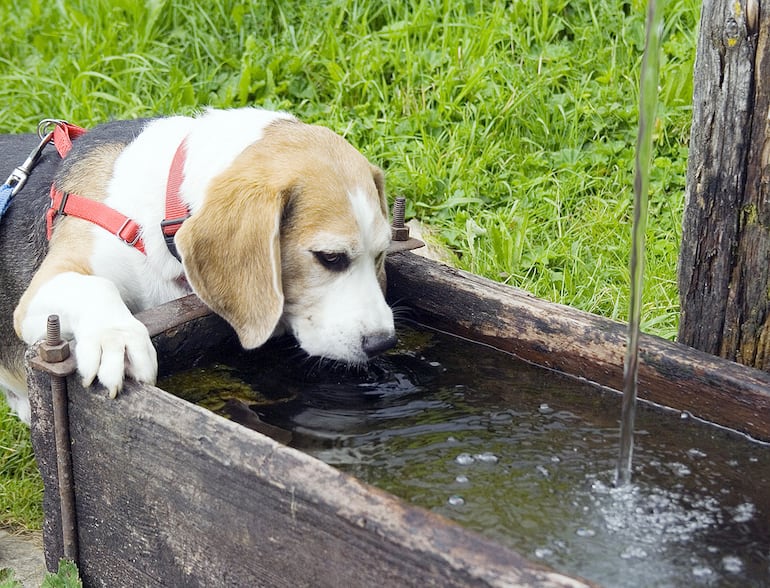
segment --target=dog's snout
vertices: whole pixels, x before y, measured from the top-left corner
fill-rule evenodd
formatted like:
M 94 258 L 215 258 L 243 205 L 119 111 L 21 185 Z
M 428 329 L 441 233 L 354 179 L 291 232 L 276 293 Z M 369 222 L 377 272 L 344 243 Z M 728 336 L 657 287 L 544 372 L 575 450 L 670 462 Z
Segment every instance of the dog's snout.
M 369 359 L 395 346 L 397 342 L 397 338 L 393 332 L 379 332 L 371 335 L 367 335 L 362 338 L 362 348 Z

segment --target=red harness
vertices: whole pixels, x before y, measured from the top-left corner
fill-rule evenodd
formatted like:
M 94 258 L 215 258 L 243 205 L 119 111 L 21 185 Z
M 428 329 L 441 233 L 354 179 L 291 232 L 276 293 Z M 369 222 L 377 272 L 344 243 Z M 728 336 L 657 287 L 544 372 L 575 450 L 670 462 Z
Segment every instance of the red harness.
M 138 223 L 101 202 L 58 190 L 54 184 L 50 190 L 51 204 L 46 216 L 48 238 L 51 238 L 54 220 L 57 215 L 71 216 L 89 221 L 109 231 L 125 243 L 146 254 L 143 240 L 141 239 L 142 228 Z M 179 192 L 183 177 L 183 171 L 186 158 L 186 141 L 183 140 L 176 152 L 171 166 L 167 183 L 166 198 L 166 215 L 161 225 L 167 245 L 172 254 L 179 259 L 174 242 L 174 236 L 185 219 L 189 217 L 189 210 L 182 201 Z M 53 133 L 53 141 L 62 159 L 66 156 L 72 147 L 72 140 L 87 132 L 83 128 L 63 122 L 57 123 Z

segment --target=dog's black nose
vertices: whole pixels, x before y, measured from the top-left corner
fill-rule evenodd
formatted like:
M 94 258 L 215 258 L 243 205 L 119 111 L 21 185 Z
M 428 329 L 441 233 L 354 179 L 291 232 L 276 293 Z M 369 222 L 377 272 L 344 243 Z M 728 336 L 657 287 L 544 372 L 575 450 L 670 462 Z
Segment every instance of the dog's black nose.
M 393 347 L 397 342 L 397 337 L 392 333 L 386 333 L 382 332 L 362 337 L 362 348 L 369 359 Z

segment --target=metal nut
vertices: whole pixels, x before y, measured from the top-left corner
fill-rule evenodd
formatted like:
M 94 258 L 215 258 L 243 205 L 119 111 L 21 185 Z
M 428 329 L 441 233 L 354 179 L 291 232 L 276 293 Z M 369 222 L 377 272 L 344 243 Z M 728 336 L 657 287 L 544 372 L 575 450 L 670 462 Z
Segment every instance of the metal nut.
M 410 232 L 408 227 L 392 227 L 391 236 L 392 234 L 392 240 L 397 241 L 405 241 L 409 239 Z
M 70 356 L 70 351 L 69 342 L 65 341 L 60 341 L 58 344 L 52 345 L 45 343 L 41 344 L 39 348 L 39 354 L 41 359 L 49 363 L 55 363 L 62 362 Z

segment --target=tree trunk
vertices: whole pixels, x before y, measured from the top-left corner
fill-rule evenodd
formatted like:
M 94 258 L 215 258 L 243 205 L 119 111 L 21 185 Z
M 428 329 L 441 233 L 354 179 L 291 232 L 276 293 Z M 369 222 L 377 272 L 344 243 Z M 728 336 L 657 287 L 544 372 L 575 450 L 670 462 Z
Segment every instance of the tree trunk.
M 681 342 L 707 352 L 765 370 L 770 370 L 770 126 L 768 118 L 770 67 L 770 10 L 760 10 L 758 0 L 707 0 L 703 3 L 694 77 L 693 114 L 679 273 L 681 312 L 678 338 Z

